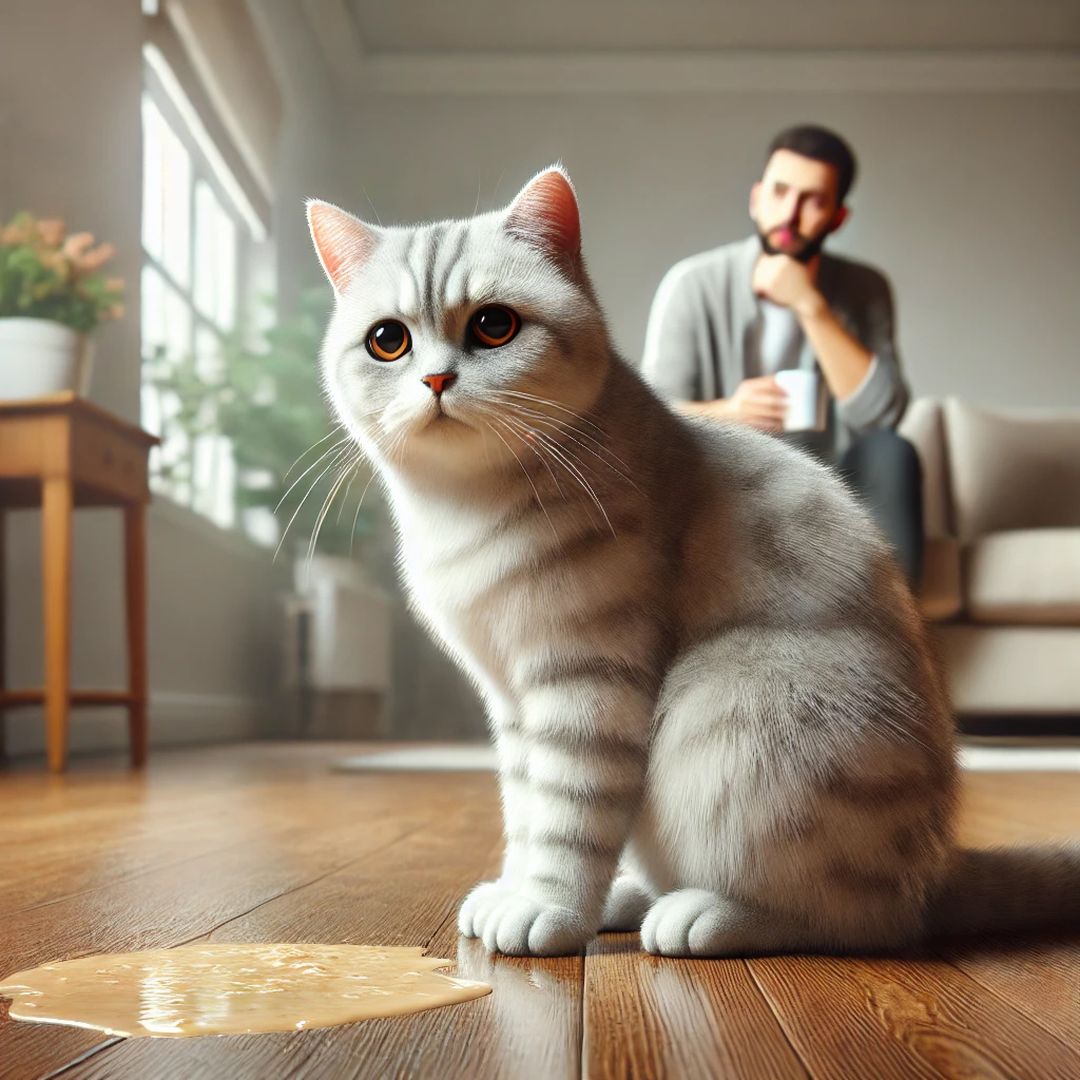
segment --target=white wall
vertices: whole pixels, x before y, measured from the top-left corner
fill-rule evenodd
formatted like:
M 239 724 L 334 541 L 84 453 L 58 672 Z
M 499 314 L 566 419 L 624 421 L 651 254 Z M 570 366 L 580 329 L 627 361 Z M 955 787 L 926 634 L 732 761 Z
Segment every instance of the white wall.
M 347 205 L 362 215 L 368 210 L 361 182 L 385 223 L 470 214 L 479 188 L 481 209 L 503 204 L 532 173 L 556 158 L 566 163 L 582 198 L 585 252 L 620 348 L 633 361 L 640 357 L 649 303 L 663 272 L 680 257 L 750 233 L 745 208 L 749 186 L 759 173 L 764 145 L 777 129 L 807 119 L 831 125 L 848 137 L 860 158 L 862 173 L 852 200 L 855 213 L 848 227 L 835 238 L 834 249 L 877 264 L 891 276 L 897 292 L 900 347 L 916 394 L 956 393 L 987 404 L 1080 402 L 1080 310 L 1076 264 L 1080 217 L 1076 194 L 1080 165 L 1080 93 L 1012 92 L 715 93 L 603 93 L 380 96 L 368 101 L 343 141 L 352 146 L 356 189 Z M 948 61 L 939 55 L 932 62 L 939 74 Z
M 526 93 L 510 84 L 483 94 L 461 95 L 460 85 L 472 85 L 464 65 L 450 59 L 430 81 L 450 83 L 444 72 L 462 76 L 451 92 L 362 93 L 334 138 L 352 186 L 336 200 L 364 217 L 376 212 L 385 224 L 463 216 L 505 204 L 536 170 L 559 158 L 568 166 L 581 197 L 586 255 L 620 350 L 635 363 L 640 357 L 649 305 L 663 272 L 681 257 L 750 233 L 745 204 L 770 136 L 789 123 L 811 120 L 833 126 L 850 139 L 862 163 L 850 224 L 834 239 L 833 250 L 875 263 L 891 275 L 897 295 L 900 349 L 914 393 L 924 395 L 956 394 L 990 405 L 1080 403 L 1080 313 L 1076 251 L 1080 214 L 1075 195 L 1080 168 L 1080 94 L 1070 73 L 1064 90 L 1020 90 L 1033 65 L 1021 61 L 1008 90 L 986 91 L 986 64 L 976 59 L 978 90 L 924 93 L 899 64 L 900 90 L 805 94 L 761 92 L 720 92 L 672 93 L 670 87 L 621 92 Z M 480 735 L 484 722 L 475 694 L 403 611 L 397 613 L 391 722 L 398 736 Z M 408 73 L 395 71 L 393 57 L 374 63 L 400 89 L 425 62 L 413 55 Z M 937 85 L 953 86 L 971 76 L 955 75 L 939 53 L 928 64 Z M 865 53 L 859 81 L 874 83 L 874 56 Z M 295 249 L 299 256 L 308 240 L 294 220 Z M 543 58 L 530 57 L 528 67 L 543 82 Z M 632 87 L 635 81 L 626 64 L 612 64 Z M 318 185 L 304 193 L 336 198 Z M 304 180 L 319 184 L 319 172 L 308 170 Z M 501 76 L 480 74 L 487 87 Z
M 91 398 L 132 421 L 138 417 L 141 148 L 139 105 L 141 78 L 142 17 L 136 0 L 96 0 L 90 5 L 56 0 L 4 0 L 0 54 L 0 217 L 25 207 L 45 216 L 62 215 L 72 228 L 88 229 L 118 247 L 117 271 L 130 282 L 127 318 L 100 332 Z M 266 691 L 273 687 L 279 657 L 272 618 L 276 583 L 288 579 L 287 568 L 271 569 L 268 554 L 243 542 L 230 542 L 186 512 L 157 503 L 150 512 L 149 549 L 151 730 L 153 743 L 234 737 L 264 730 L 268 721 Z M 125 680 L 121 547 L 118 512 L 81 510 L 76 513 L 72 676 L 77 687 L 114 688 Z M 9 513 L 7 582 L 8 672 L 11 687 L 41 685 L 40 546 L 37 512 Z M 123 711 L 79 709 L 72 714 L 72 746 L 88 750 L 124 743 Z M 21 710 L 8 714 L 9 750 L 36 753 L 43 745 L 41 710 Z

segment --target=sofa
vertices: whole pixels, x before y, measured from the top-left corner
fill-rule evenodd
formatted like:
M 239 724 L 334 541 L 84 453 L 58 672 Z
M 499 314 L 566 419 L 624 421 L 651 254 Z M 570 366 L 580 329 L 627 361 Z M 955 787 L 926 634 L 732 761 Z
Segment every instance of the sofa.
M 925 551 L 919 602 L 937 645 L 958 717 L 1080 717 L 1080 409 L 987 409 L 956 399 L 919 398 L 911 402 L 899 430 L 917 449 L 923 472 Z

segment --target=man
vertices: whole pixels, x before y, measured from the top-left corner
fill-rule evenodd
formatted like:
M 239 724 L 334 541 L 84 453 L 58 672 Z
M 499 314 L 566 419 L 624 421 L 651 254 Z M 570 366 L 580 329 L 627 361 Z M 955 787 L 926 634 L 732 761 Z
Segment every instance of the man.
M 681 261 L 667 273 L 659 288 L 650 314 L 642 373 L 654 388 L 684 412 L 742 423 L 785 438 L 834 466 L 866 503 L 892 545 L 911 585 L 919 583 L 922 549 L 921 474 L 915 450 L 894 431 L 910 399 L 895 349 L 891 290 L 885 276 L 869 266 L 821 253 L 825 242 L 850 216 L 844 201 L 857 173 L 854 155 L 843 139 L 822 127 L 803 125 L 784 130 L 770 144 L 762 177 L 751 189 L 749 210 L 757 235 Z M 817 371 L 819 418 L 815 430 L 783 433 L 787 396 L 774 375 L 785 370 Z

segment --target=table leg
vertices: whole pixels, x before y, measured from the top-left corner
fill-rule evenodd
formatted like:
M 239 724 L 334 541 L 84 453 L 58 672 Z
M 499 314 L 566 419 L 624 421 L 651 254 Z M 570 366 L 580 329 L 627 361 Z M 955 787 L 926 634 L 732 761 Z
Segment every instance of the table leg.
M 124 507 L 126 596 L 130 702 L 129 709 L 129 729 L 132 765 L 139 768 L 146 763 L 148 735 L 147 621 L 145 503 L 129 504 Z
M 6 575 L 6 550 L 5 552 L 7 515 L 0 508 L 0 695 L 7 689 L 6 676 L 6 642 L 5 631 L 6 609 L 5 591 Z M 0 704 L 0 761 L 6 757 L 6 716 L 4 708 Z
M 43 585 L 45 645 L 45 706 L 47 743 L 49 766 L 55 772 L 62 772 L 67 764 L 70 693 L 70 668 L 73 496 L 70 478 L 62 476 L 43 480 L 42 519 Z

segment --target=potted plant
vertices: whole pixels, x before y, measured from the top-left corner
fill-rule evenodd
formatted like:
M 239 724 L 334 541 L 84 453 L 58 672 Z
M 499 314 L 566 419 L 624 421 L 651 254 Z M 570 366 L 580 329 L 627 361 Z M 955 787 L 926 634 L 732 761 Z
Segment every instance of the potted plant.
M 285 549 L 306 566 L 316 551 L 351 561 L 354 551 L 370 537 L 377 516 L 370 511 L 378 493 L 372 492 L 361 507 L 360 498 L 372 477 L 369 464 L 347 448 L 343 432 L 335 430 L 318 379 L 317 358 L 327 315 L 324 287 L 302 289 L 293 314 L 276 318 L 274 298 L 266 297 L 270 325 L 257 333 L 244 326 L 222 340 L 216 363 L 204 366 L 193 355 L 170 360 L 161 349 L 148 360 L 143 379 L 174 403 L 164 414 L 162 435 L 167 440 L 173 431 L 182 436 L 181 443 L 191 447 L 200 436 L 217 433 L 230 439 L 236 470 L 236 501 L 239 512 L 276 516 Z M 190 483 L 190 462 L 170 462 L 169 477 Z
M 88 392 L 91 358 L 88 335 L 104 320 L 121 317 L 123 284 L 120 278 L 106 277 L 100 270 L 115 253 L 111 244 L 95 245 L 94 237 L 86 232 L 65 235 L 64 222 L 54 219 L 37 219 L 28 213 L 20 213 L 0 229 L 0 399 L 35 397 L 69 389 L 84 395 Z
M 281 555 L 292 559 L 294 591 L 283 598 L 285 629 L 283 681 L 294 734 L 365 738 L 380 733 L 389 674 L 392 604 L 375 575 L 365 572 L 368 561 L 382 561 L 381 531 L 387 520 L 370 467 L 331 418 L 318 377 L 318 353 L 327 317 L 325 287 L 302 290 L 292 314 L 274 318 L 276 306 L 270 297 L 269 327 L 256 333 L 244 327 L 224 339 L 213 364 L 193 355 L 172 359 L 161 349 L 147 359 L 143 379 L 162 396 L 162 437 L 191 448 L 201 437 L 223 435 L 229 439 L 236 468 L 235 498 L 242 517 L 276 518 Z M 190 459 L 169 461 L 164 478 L 190 484 L 193 478 Z

